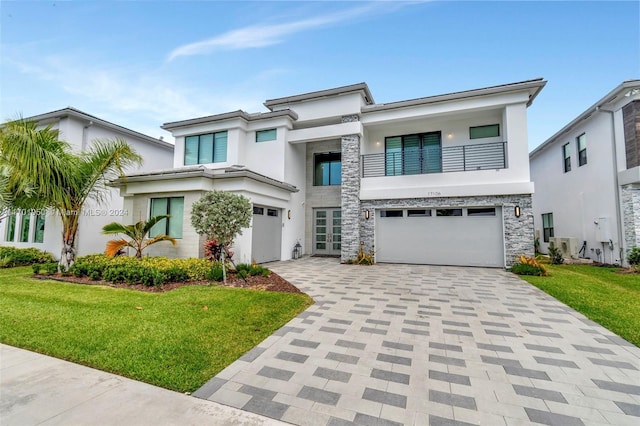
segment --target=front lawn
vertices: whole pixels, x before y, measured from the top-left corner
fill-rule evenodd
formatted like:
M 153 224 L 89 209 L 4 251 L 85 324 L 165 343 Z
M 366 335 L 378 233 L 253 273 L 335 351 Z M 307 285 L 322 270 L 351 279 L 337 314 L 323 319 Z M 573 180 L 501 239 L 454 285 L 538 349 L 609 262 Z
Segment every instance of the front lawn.
M 616 268 L 607 268 L 584 265 L 548 265 L 549 277 L 524 276 L 520 277 L 610 330 L 637 346 L 640 346 L 640 274 L 618 274 Z
M 31 279 L 31 268 L 21 267 L 0 270 L 0 342 L 75 362 L 181 392 L 193 391 L 309 306 L 313 301 L 305 294 L 268 292 L 212 286 L 188 286 L 164 293 L 146 293 L 103 286 L 90 286 Z

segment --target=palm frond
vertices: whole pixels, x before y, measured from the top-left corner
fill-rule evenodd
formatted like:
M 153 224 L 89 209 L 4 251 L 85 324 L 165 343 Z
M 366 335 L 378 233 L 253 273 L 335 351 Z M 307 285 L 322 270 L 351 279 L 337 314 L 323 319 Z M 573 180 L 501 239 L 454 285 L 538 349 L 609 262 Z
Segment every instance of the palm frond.
M 158 235 L 154 237 L 146 240 L 145 240 L 143 245 L 142 248 L 145 248 L 153 244 L 163 241 L 169 241 L 174 247 L 177 243 L 177 240 L 174 238 L 167 235 Z
M 112 240 L 108 241 L 106 246 L 105 253 L 108 257 L 113 257 L 117 254 L 125 247 L 131 246 L 130 242 L 124 239 L 117 240 Z

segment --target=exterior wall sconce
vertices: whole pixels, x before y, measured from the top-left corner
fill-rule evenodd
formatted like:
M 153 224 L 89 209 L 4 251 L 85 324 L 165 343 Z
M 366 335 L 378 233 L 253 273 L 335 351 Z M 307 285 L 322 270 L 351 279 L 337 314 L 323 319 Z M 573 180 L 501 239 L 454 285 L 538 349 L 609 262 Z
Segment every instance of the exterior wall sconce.
M 288 219 L 290 220 L 292 216 L 292 214 L 291 210 L 288 210 L 287 215 Z
M 364 216 L 366 220 L 369 220 L 370 218 L 370 209 L 369 211 L 368 209 L 364 211 Z
M 516 205 L 514 209 L 514 211 L 515 217 L 519 218 L 521 215 L 521 209 L 519 205 Z

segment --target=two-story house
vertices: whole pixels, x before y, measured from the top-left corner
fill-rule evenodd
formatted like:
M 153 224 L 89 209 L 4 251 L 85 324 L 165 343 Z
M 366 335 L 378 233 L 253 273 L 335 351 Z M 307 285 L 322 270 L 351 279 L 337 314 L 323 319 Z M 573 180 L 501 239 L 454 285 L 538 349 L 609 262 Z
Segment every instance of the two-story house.
M 84 150 L 96 139 L 109 139 L 120 138 L 125 140 L 143 157 L 144 163 L 139 169 L 126 171 L 131 172 L 168 167 L 173 163 L 173 145 L 112 123 L 70 107 L 27 118 L 43 126 L 50 125 L 59 131 L 59 138 L 69 143 L 76 152 Z M 44 214 L 25 212 L 16 212 L 0 222 L 0 245 L 16 246 L 21 248 L 34 247 L 51 253 L 58 258 L 62 248 L 62 224 L 59 217 L 50 212 Z M 88 199 L 82 212 L 76 212 L 81 216 L 76 247 L 78 254 L 83 255 L 103 252 L 109 239 L 114 238 L 101 235 L 101 228 L 109 222 L 129 222 L 135 218 L 124 211 L 123 200 L 116 189 L 112 188 L 105 204 L 100 205 Z
M 238 111 L 168 123 L 162 126 L 176 137 L 173 168 L 133 174 L 115 184 L 120 186 L 125 208 L 135 218 L 164 213 L 172 215 L 153 232 L 165 232 L 181 240 L 177 246 L 157 245 L 149 249 L 149 253 L 183 257 L 202 255 L 204 238 L 197 235 L 190 224 L 191 205 L 206 191 L 216 189 L 247 195 L 253 205 L 253 223 L 234 243 L 235 260 L 243 262 L 290 259 L 296 242 L 301 244 L 305 254 L 340 256 L 343 262 L 355 256 L 360 246 L 373 251 L 378 262 L 389 262 L 506 267 L 518 254 L 533 254 L 533 213 L 530 200 L 534 189 L 529 174 L 527 134 L 527 108 L 547 82 L 539 79 L 510 84 L 390 103 L 375 103 L 367 84 L 363 83 L 265 101 L 268 112 L 251 114 Z
M 594 104 L 531 152 L 530 157 L 532 179 L 535 183 L 534 208 L 536 233 L 539 238 L 541 251 L 545 252 L 552 242 L 564 252 L 565 256 L 588 258 L 605 263 L 624 264 L 629 250 L 635 246 L 640 246 L 640 80 L 629 80 L 624 82 Z

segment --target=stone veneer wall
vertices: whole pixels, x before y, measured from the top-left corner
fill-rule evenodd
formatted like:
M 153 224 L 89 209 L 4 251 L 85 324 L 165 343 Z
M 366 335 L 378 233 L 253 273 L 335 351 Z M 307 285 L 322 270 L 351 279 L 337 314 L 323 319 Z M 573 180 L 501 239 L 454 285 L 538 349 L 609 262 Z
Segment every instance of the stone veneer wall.
M 463 207 L 502 206 L 506 267 L 511 266 L 519 255 L 534 256 L 534 225 L 532 205 L 532 199 L 530 194 L 522 194 L 520 195 L 457 197 L 419 198 L 391 200 L 362 200 L 360 204 L 361 211 L 359 215 L 360 229 L 360 238 L 364 245 L 365 250 L 375 250 L 374 238 L 376 210 L 387 208 L 411 208 Z M 520 206 L 521 214 L 520 218 L 515 217 L 514 209 L 516 205 Z M 366 220 L 364 216 L 364 210 L 370 210 L 370 219 Z M 343 261 L 344 259 L 344 247 L 343 249 Z
M 640 185 L 626 185 L 621 188 L 621 197 L 624 228 L 624 239 L 627 252 L 623 254 L 625 261 L 628 253 L 633 247 L 640 246 Z
M 341 138 L 341 145 L 342 149 L 341 156 L 342 183 L 341 188 L 342 230 L 341 255 L 341 261 L 344 262 L 353 257 L 357 254 L 360 242 L 360 225 L 359 221 L 360 215 L 360 201 L 359 197 L 360 187 L 360 135 L 346 135 Z M 359 121 L 358 115 L 342 116 L 342 123 Z

